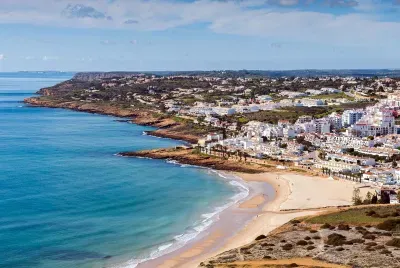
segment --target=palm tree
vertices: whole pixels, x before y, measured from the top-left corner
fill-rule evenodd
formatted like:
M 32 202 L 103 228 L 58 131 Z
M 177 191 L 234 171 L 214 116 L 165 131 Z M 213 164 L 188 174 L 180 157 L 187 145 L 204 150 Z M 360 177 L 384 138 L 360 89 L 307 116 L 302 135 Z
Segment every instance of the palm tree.
M 227 146 L 222 146 L 223 159 L 224 157 L 225 159 L 225 157 L 227 154 Z
M 247 157 L 249 156 L 248 153 L 244 152 L 243 154 L 245 162 L 247 161 Z
M 215 146 L 217 154 L 218 155 L 220 156 L 221 155 L 220 152 L 221 154 L 221 149 L 222 145 L 218 144 L 215 145 Z

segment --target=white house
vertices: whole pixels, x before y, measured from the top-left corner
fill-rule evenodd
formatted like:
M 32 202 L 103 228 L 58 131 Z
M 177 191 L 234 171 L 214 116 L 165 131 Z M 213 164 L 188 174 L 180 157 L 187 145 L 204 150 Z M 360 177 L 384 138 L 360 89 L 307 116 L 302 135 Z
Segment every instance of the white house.
M 352 164 L 341 162 L 334 161 L 330 160 L 332 161 L 321 161 L 316 163 L 315 166 L 318 168 L 323 169 L 321 168 L 326 168 L 334 172 L 344 172 L 359 173 L 361 169 L 360 166 Z

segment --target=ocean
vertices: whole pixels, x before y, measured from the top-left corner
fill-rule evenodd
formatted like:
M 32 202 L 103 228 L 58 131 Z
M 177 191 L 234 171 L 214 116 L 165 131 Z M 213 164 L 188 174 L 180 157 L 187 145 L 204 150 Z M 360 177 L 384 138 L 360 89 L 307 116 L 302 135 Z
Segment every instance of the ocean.
M 234 181 L 208 169 L 181 165 L 158 160 L 119 157 L 114 154 L 124 151 L 176 146 L 183 143 L 178 141 L 147 136 L 142 133 L 153 128 L 118 121 L 115 117 L 90 114 L 61 109 L 31 107 L 22 103 L 23 99 L 34 95 L 37 90 L 71 78 L 72 74 L 54 73 L 0 73 L 0 267 L 56 268 L 63 267 L 135 267 L 138 262 L 173 251 L 195 237 L 218 217 L 218 212 L 247 195 L 246 190 Z

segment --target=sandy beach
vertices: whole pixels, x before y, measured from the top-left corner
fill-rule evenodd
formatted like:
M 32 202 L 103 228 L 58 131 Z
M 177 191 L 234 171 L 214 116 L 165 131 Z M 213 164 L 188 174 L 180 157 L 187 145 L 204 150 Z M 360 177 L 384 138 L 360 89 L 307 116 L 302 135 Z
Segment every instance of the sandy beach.
M 315 177 L 305 174 L 300 174 L 284 172 L 278 172 L 276 173 L 265 173 L 255 174 L 233 173 L 250 184 L 255 182 L 260 183 L 268 183 L 276 191 L 273 199 L 270 197 L 271 193 L 259 193 L 249 198 L 236 206 L 231 215 L 232 221 L 235 221 L 235 214 L 248 213 L 253 212 L 252 220 L 246 224 L 244 228 L 227 230 L 225 229 L 234 228 L 229 224 L 221 224 L 212 229 L 202 238 L 190 245 L 182 249 L 152 261 L 140 265 L 137 267 L 158 267 L 162 268 L 179 267 L 186 268 L 197 267 L 203 261 L 225 251 L 242 246 L 251 242 L 259 235 L 263 234 L 265 235 L 294 218 L 316 214 L 329 209 L 328 207 L 351 205 L 352 194 L 355 187 L 360 187 L 362 197 L 369 191 L 373 192 L 373 188 L 363 187 L 364 185 L 349 181 L 343 180 L 335 180 L 319 177 Z

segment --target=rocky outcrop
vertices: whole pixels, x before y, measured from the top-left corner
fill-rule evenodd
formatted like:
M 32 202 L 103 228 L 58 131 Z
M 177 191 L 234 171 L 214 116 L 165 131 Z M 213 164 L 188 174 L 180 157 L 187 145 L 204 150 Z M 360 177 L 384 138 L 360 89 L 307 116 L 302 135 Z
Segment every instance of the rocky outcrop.
M 36 106 L 54 108 L 63 108 L 77 111 L 100 114 L 128 118 L 132 118 L 132 123 L 149 126 L 157 127 L 157 130 L 147 132 L 148 135 L 185 141 L 191 143 L 196 143 L 200 137 L 190 132 L 190 129 L 185 129 L 182 124 L 175 121 L 167 117 L 155 117 L 153 111 L 145 110 L 141 110 L 130 108 L 122 108 L 119 106 L 113 106 L 108 104 L 94 103 L 75 101 L 68 101 L 58 100 L 57 98 L 35 97 L 24 99 L 24 102 Z M 51 93 L 46 96 L 52 96 Z
M 119 153 L 120 156 L 131 157 L 143 157 L 155 159 L 166 159 L 175 161 L 184 164 L 199 166 L 220 170 L 248 173 L 260 173 L 273 170 L 256 164 L 245 162 L 239 162 L 231 160 L 226 160 L 219 157 L 205 155 L 194 152 L 192 148 L 176 148 L 172 149 L 162 149 L 148 150 L 136 152 L 125 152 Z
M 136 111 L 129 109 L 122 109 L 122 108 L 109 105 L 103 105 L 91 103 L 75 101 L 61 101 L 49 99 L 41 98 L 37 98 L 28 98 L 24 100 L 24 102 L 32 105 L 37 106 L 53 108 L 62 108 L 91 113 L 118 116 L 116 117 L 133 117 L 137 115 Z

